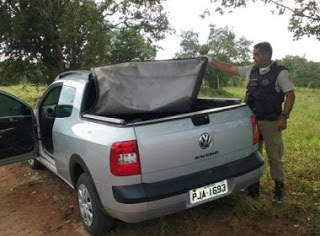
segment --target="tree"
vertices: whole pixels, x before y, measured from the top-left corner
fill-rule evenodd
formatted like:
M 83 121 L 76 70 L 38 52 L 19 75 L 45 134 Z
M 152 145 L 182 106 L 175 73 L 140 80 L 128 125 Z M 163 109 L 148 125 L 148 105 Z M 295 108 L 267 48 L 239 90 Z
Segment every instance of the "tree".
M 182 40 L 180 44 L 181 49 L 176 55 L 177 58 L 195 57 L 206 55 L 214 55 L 217 59 L 234 64 L 239 65 L 248 64 L 250 57 L 250 46 L 252 42 L 243 37 L 237 39 L 233 31 L 226 27 L 222 28 L 218 28 L 211 24 L 210 28 L 210 32 L 206 44 L 200 44 L 198 38 L 199 34 L 191 31 L 183 32 L 181 36 Z M 205 82 L 208 83 L 211 88 L 218 88 L 220 83 L 225 84 L 230 83 L 235 84 L 239 79 L 229 75 L 224 74 L 217 70 L 213 70 L 212 66 L 206 69 Z M 216 78 L 215 80 L 212 78 Z
M 228 58 L 229 62 L 238 63 L 247 63 L 250 58 L 250 45 L 253 43 L 242 36 L 238 41 L 234 32 L 227 27 L 215 27 L 215 25 L 210 25 L 210 31 L 206 44 L 199 44 L 199 33 L 191 31 L 182 32 L 181 36 L 182 40 L 180 43 L 180 52 L 176 53 L 175 57 L 180 58 L 193 57 L 210 54 L 214 54 L 216 56 L 222 56 Z
M 283 65 L 287 68 L 291 75 L 293 79 L 295 86 L 302 87 L 320 88 L 320 64 L 319 62 L 315 62 L 309 61 L 306 59 L 302 57 L 296 56 L 286 56 L 286 57 L 280 60 L 279 59 L 279 64 Z
M 1 75 L 0 85 L 5 85 L 5 86 L 14 84 L 23 83 L 30 83 L 39 84 L 44 77 L 45 77 L 43 73 L 46 70 L 40 64 L 30 63 L 30 62 L 19 59 L 15 60 L 11 59 L 8 59 L 0 63 L 0 77 Z
M 129 61 L 133 59 L 141 61 L 148 59 L 155 58 L 156 54 L 156 48 L 146 43 L 142 36 L 132 29 L 125 29 L 114 32 L 114 36 L 111 39 L 109 44 L 111 48 L 109 56 L 111 63 L 117 63 L 127 61 Z
M 182 42 L 181 40 L 180 44 L 180 48 L 181 46 L 180 52 L 176 53 L 175 56 L 175 57 L 180 58 L 190 58 L 199 56 L 200 53 L 199 50 L 201 46 L 199 43 L 199 33 L 198 33 L 191 31 L 185 31 L 181 33 Z M 206 54 L 208 53 L 203 53 Z
M 309 37 L 314 35 L 320 41 L 320 2 L 315 0 L 296 0 L 292 1 L 278 0 L 211 0 L 211 2 L 219 3 L 219 7 L 215 10 L 223 14 L 225 9 L 244 7 L 250 2 L 255 2 L 259 1 L 267 4 L 271 4 L 275 6 L 273 11 L 281 15 L 286 11 L 292 12 L 291 18 L 289 22 L 289 30 L 294 33 L 294 38 L 298 39 L 306 35 Z
M 101 64 L 113 62 L 113 42 L 117 41 L 117 37 L 132 43 L 127 45 L 138 46 L 132 42 L 137 41 L 139 45 L 137 50 L 143 50 L 143 52 L 134 54 L 130 53 L 134 58 L 130 58 L 128 55 L 118 56 L 116 61 L 122 61 L 136 58 L 145 59 L 154 57 L 155 41 L 163 38 L 165 34 L 169 29 L 169 25 L 166 13 L 163 9 L 160 0 L 105 0 L 98 3 L 93 0 L 12 0 L 8 1 L 0 0 L 0 20 L 6 24 L 0 24 L 0 54 L 2 58 L 13 60 L 20 60 L 39 65 L 44 69 L 48 84 L 56 75 L 66 69 L 87 69 L 96 64 Z M 130 37 L 123 36 L 129 32 Z
M 250 59 L 251 55 L 250 56 L 251 51 L 250 46 L 253 42 L 248 40 L 244 37 L 241 37 L 238 41 L 234 32 L 227 27 L 219 28 L 215 28 L 217 27 L 210 25 L 210 33 L 208 39 L 207 46 L 208 44 L 209 53 L 214 54 L 221 57 L 225 57 L 229 62 L 236 63 L 248 63 Z

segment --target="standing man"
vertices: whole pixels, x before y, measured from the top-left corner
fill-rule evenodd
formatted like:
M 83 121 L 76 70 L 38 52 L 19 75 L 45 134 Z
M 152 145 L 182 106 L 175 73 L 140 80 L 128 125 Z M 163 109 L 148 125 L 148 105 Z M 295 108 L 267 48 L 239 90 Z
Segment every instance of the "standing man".
M 245 78 L 247 82 L 246 102 L 255 115 L 258 121 L 258 127 L 263 139 L 259 144 L 260 151 L 262 151 L 262 142 L 264 140 L 270 168 L 271 176 L 275 183 L 273 199 L 273 204 L 278 205 L 282 204 L 284 196 L 284 184 L 285 176 L 282 158 L 283 157 L 284 149 L 282 138 L 282 130 L 286 129 L 287 125 L 287 120 L 292 109 L 295 100 L 295 96 L 292 81 L 286 68 L 277 64 L 271 60 L 272 56 L 272 48 L 269 42 L 263 42 L 255 45 L 253 52 L 254 65 L 241 67 L 237 67 L 227 63 L 222 62 L 212 58 L 210 62 L 215 67 L 221 71 L 227 73 Z M 259 185 L 256 185 L 255 197 L 259 197 Z M 284 108 L 281 107 L 284 100 Z

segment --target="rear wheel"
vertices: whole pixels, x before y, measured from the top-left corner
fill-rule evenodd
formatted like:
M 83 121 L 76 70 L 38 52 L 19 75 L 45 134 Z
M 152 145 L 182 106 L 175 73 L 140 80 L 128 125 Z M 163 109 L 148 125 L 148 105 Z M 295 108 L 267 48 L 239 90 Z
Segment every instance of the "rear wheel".
M 98 235 L 104 233 L 108 231 L 112 228 L 113 224 L 113 218 L 107 215 L 102 211 L 102 207 L 95 189 L 94 189 L 92 181 L 90 177 L 87 173 L 83 173 L 79 178 L 77 184 L 76 191 L 77 189 L 78 203 L 79 207 L 81 216 L 85 227 L 87 231 L 94 235 Z

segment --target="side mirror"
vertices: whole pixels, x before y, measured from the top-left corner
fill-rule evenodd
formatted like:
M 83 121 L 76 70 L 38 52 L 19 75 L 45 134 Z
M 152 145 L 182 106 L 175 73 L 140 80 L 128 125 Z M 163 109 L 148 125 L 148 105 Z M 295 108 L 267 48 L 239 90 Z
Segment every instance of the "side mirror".
M 51 117 L 55 117 L 56 115 L 55 109 L 53 108 L 48 108 L 46 111 L 47 115 Z

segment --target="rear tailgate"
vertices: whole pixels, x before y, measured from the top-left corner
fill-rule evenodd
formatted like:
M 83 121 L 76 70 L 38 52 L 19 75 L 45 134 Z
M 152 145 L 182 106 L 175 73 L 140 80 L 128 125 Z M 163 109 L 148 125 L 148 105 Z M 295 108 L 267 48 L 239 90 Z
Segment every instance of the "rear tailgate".
M 233 106 L 203 111 L 199 114 L 175 119 L 169 119 L 165 121 L 154 123 L 135 125 L 135 129 L 139 150 L 141 169 L 142 183 L 152 183 L 186 175 L 215 167 L 240 159 L 249 155 L 258 148 L 253 145 L 252 134 L 252 127 L 250 119 L 251 112 L 248 107 L 243 104 Z M 207 148 L 200 146 L 200 140 L 202 136 L 203 141 L 208 138 L 207 134 L 213 139 Z

